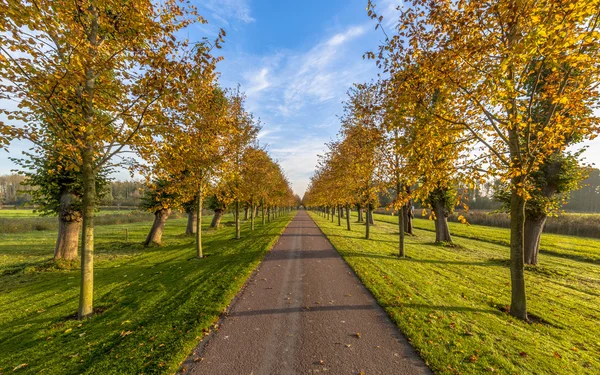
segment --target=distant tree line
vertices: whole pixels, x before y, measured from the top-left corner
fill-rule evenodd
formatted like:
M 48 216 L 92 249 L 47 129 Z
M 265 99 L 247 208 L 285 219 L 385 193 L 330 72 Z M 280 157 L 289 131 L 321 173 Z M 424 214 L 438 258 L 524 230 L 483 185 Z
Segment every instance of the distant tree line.
M 137 207 L 141 204 L 141 199 L 143 195 L 145 186 L 143 182 L 137 181 L 110 181 L 106 186 L 103 192 L 99 192 L 102 196 L 99 205 L 104 206 Z M 28 177 L 18 174 L 0 175 L 0 206 L 31 207 L 33 203 L 32 191 L 36 189 L 36 187 L 24 183 Z

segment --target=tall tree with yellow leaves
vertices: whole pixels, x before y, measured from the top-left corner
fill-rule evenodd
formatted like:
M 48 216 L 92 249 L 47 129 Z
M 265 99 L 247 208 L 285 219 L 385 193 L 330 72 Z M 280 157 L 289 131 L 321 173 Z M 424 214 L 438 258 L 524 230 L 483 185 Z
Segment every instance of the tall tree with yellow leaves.
M 431 111 L 447 129 L 460 128 L 475 139 L 480 148 L 471 162 L 490 175 L 496 175 L 509 184 L 511 225 L 510 251 L 512 291 L 510 313 L 521 319 L 527 320 L 527 304 L 524 273 L 524 237 L 525 207 L 535 187 L 531 177 L 551 155 L 564 151 L 576 133 L 581 140 L 594 138 L 600 130 L 599 122 L 593 111 L 598 105 L 598 84 L 600 72 L 597 67 L 600 62 L 598 22 L 600 17 L 600 0 L 495 1 L 490 3 L 476 1 L 440 2 L 414 0 L 398 14 L 397 34 L 387 37 L 377 56 L 371 53 L 392 75 L 399 66 L 397 62 L 408 57 L 415 60 L 424 74 L 435 82 L 442 82 L 450 93 L 448 100 L 454 108 Z M 535 108 L 548 104 L 542 119 L 538 118 Z M 381 22 L 370 3 L 369 10 L 372 17 Z
M 83 185 L 82 263 L 80 303 L 78 314 L 81 319 L 93 314 L 93 262 L 95 190 L 97 172 L 126 147 L 149 141 L 152 136 L 153 115 L 157 109 L 157 104 L 166 92 L 167 82 L 180 67 L 180 51 L 187 44 L 174 36 L 178 31 L 195 22 L 203 22 L 193 9 L 182 6 L 176 0 L 169 0 L 158 3 L 147 0 L 137 0 L 126 2 L 111 0 L 68 1 L 64 0 L 17 1 L 0 3 L 0 91 L 19 103 L 18 109 L 10 111 L 11 118 L 24 124 L 24 133 L 35 142 L 40 127 L 49 126 L 45 118 L 57 118 L 55 134 L 60 134 L 53 147 L 69 158 L 71 170 L 81 170 Z

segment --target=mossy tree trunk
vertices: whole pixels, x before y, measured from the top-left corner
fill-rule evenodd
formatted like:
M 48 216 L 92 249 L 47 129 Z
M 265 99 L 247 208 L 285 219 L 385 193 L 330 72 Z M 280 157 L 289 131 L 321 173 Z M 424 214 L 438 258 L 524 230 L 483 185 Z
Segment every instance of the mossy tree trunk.
M 152 227 L 144 243 L 146 247 L 154 244 L 159 246 L 162 242 L 162 237 L 164 230 L 165 225 L 167 220 L 171 213 L 171 208 L 166 209 L 164 208 L 158 210 L 154 212 L 155 218 Z
M 530 265 L 537 265 L 538 261 L 539 250 L 543 229 L 548 215 L 542 215 L 536 216 L 526 215 L 524 227 L 524 263 Z
M 224 213 L 224 210 L 219 208 L 214 210 L 214 214 L 210 225 L 210 228 L 213 228 L 218 229 L 220 225 L 220 223 Z
M 188 218 L 187 223 L 186 230 L 185 234 L 191 236 L 195 234 L 196 230 L 197 212 L 195 208 L 187 210 L 187 214 Z
M 54 259 L 73 260 L 78 258 L 79 237 L 82 224 L 82 212 L 73 208 L 74 195 L 67 191 L 65 191 L 61 196 L 58 218 L 59 225 L 58 236 L 54 251 Z
M 369 224 L 373 226 L 374 225 L 375 225 L 374 221 L 373 210 L 373 206 L 370 204 L 369 203 L 368 208 L 369 213 L 368 216 Z
M 448 242 L 452 242 L 451 236 L 449 230 L 448 223 L 447 219 L 449 215 L 444 201 L 440 200 L 435 202 L 433 209 L 435 214 L 436 243 Z

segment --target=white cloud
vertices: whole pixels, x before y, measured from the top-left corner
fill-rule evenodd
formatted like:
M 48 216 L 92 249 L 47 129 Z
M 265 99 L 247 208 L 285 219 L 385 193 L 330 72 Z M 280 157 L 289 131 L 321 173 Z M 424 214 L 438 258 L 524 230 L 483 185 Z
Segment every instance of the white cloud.
M 343 33 L 339 33 L 334 36 L 326 43 L 331 46 L 336 46 L 342 44 L 348 40 L 349 40 L 362 35 L 366 32 L 366 28 L 363 26 L 356 26 L 352 27 Z
M 225 60 L 223 78 L 227 77 L 227 85 L 235 84 L 240 79 L 242 89 L 247 93 L 247 108 L 262 120 L 263 128 L 259 134 L 261 144 L 270 144 L 270 154 L 280 162 L 293 185 L 294 191 L 302 196 L 317 162 L 317 155 L 325 150 L 324 143 L 334 138 L 338 129 L 336 115 L 341 113 L 341 102 L 345 99 L 348 88 L 355 82 L 362 82 L 376 76 L 376 68 L 372 62 L 363 60 L 362 56 L 365 51 L 366 34 L 370 31 L 371 39 L 378 36 L 369 23 L 351 26 L 335 33 L 325 35 L 308 48 L 303 50 L 276 50 L 269 54 L 260 56 L 240 55 Z
M 247 95 L 252 95 L 257 93 L 269 87 L 270 84 L 267 78 L 269 71 L 267 68 L 262 68 L 259 73 L 254 73 L 250 75 L 247 75 L 248 83 L 249 86 L 247 87 L 246 92 Z
M 250 7 L 247 0 L 210 0 L 201 2 L 200 6 L 212 11 L 212 17 L 226 25 L 229 24 L 228 20 L 235 19 L 247 23 L 255 22 L 255 20 L 251 15 Z

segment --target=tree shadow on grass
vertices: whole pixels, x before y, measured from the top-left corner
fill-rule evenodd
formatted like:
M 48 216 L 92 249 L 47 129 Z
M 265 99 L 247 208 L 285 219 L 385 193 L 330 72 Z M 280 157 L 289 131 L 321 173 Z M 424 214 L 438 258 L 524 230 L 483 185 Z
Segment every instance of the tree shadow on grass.
M 463 306 L 456 306 L 434 305 L 427 304 L 409 303 L 399 303 L 392 305 L 387 304 L 381 305 L 385 308 L 414 308 L 422 310 L 436 310 L 440 311 L 461 312 L 478 312 L 491 314 L 496 315 L 503 315 L 502 312 L 492 307 L 488 309 Z
M 403 261 L 406 262 L 425 263 L 436 264 L 461 265 L 490 266 L 507 266 L 504 262 L 504 260 L 490 259 L 483 261 L 457 261 L 449 260 L 427 259 L 419 259 L 408 257 L 401 258 L 394 253 L 389 255 L 372 253 L 366 253 L 347 251 L 342 252 L 343 256 L 355 257 L 374 258 Z

